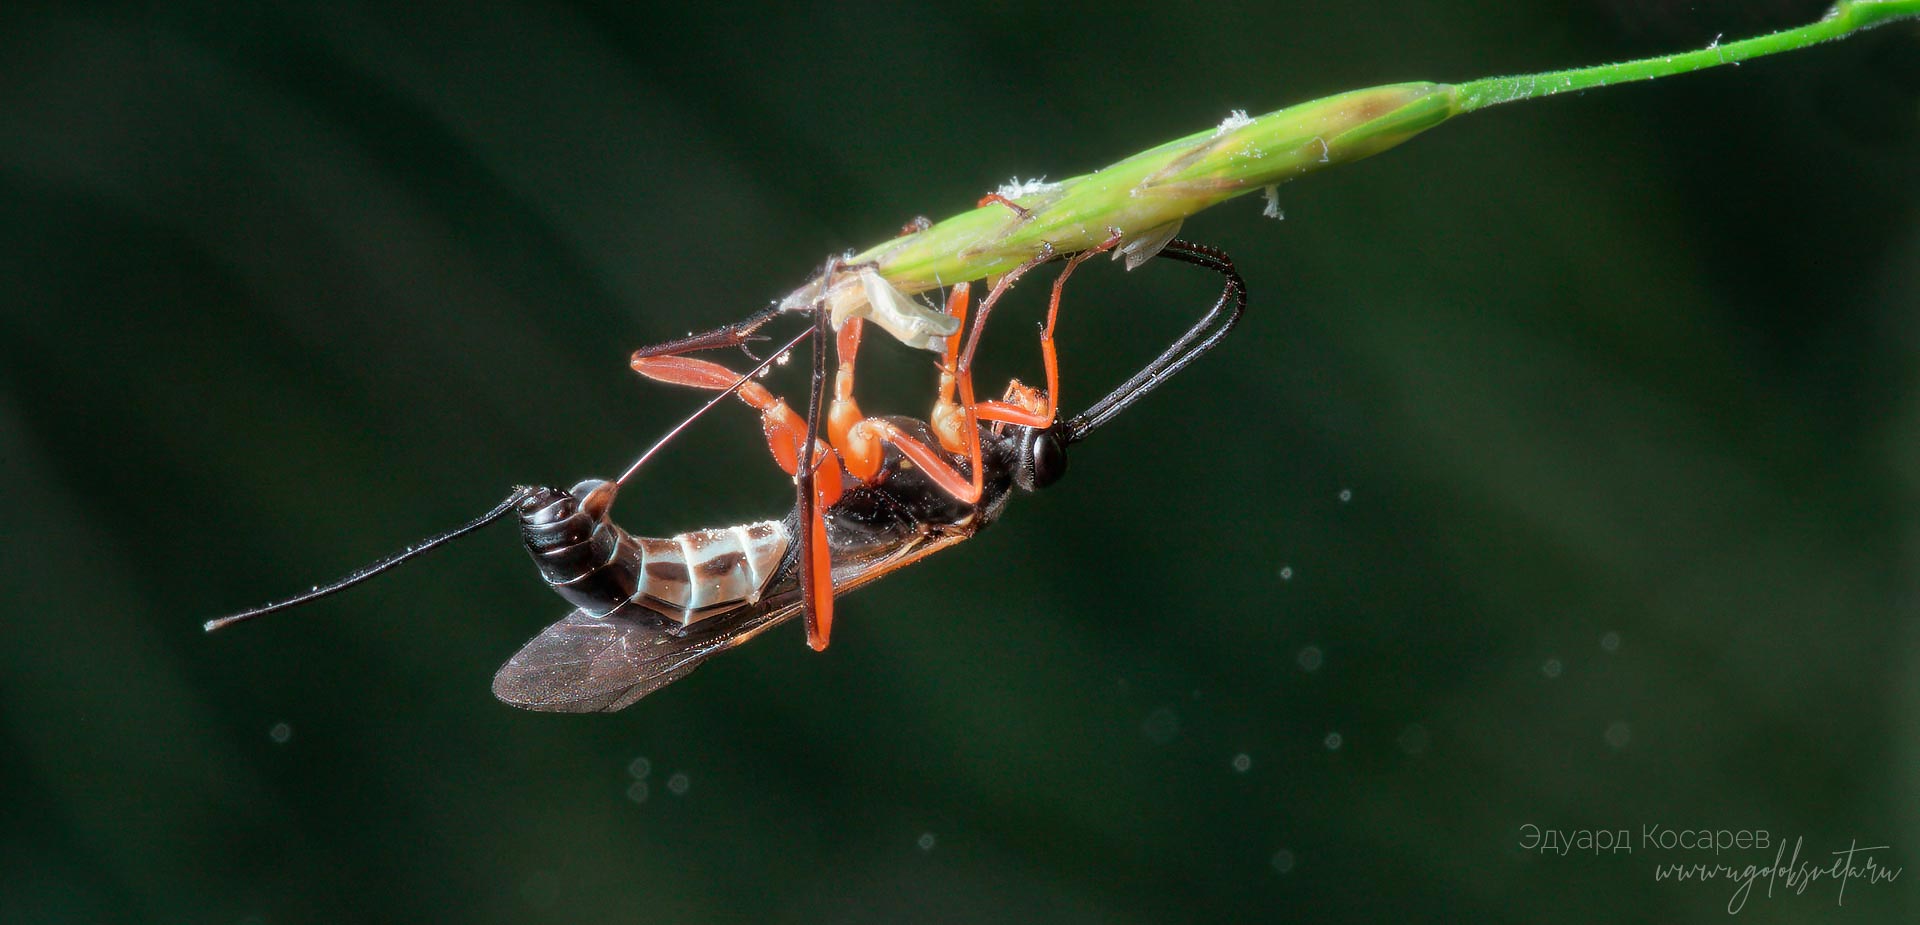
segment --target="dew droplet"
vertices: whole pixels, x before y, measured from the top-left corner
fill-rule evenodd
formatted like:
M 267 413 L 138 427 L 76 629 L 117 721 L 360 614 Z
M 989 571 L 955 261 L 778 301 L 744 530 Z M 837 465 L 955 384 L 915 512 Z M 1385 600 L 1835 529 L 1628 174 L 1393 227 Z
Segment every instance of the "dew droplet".
M 1619 633 L 1615 631 L 1608 631 L 1600 637 L 1600 646 L 1602 650 L 1610 654 L 1618 652 L 1621 645 L 1621 637 Z
M 1274 870 L 1281 874 L 1288 874 L 1294 868 L 1296 860 L 1294 854 L 1288 850 L 1284 848 L 1278 850 L 1271 856 L 1270 863 Z
M 1605 731 L 1604 737 L 1607 744 L 1617 750 L 1626 748 L 1631 740 L 1631 728 L 1629 724 L 1623 721 L 1617 721 L 1610 724 Z
M 627 767 L 628 775 L 637 780 L 644 780 L 649 776 L 651 769 L 651 764 L 649 759 L 643 756 L 633 758 Z
M 1404 728 L 1396 738 L 1396 743 L 1403 752 L 1409 755 L 1417 755 L 1422 753 L 1428 748 L 1430 741 L 1430 734 L 1421 724 L 1415 723 Z
M 626 789 L 626 797 L 635 804 L 644 804 L 650 796 L 650 786 L 646 780 L 634 780 Z
M 1324 746 L 1330 751 L 1336 751 L 1340 749 L 1344 743 L 1343 737 L 1338 731 L 1330 732 L 1324 737 L 1323 742 Z
M 1301 669 L 1310 673 L 1317 671 L 1324 664 L 1324 655 L 1321 649 L 1315 645 L 1308 645 L 1299 650 L 1295 660 Z
M 1540 668 L 1543 675 L 1549 679 L 1557 679 L 1563 673 L 1563 666 L 1560 660 L 1556 658 L 1548 658 L 1542 664 Z
M 687 774 L 683 772 L 677 772 L 670 777 L 667 783 L 667 789 L 676 797 L 685 795 L 690 787 L 690 780 Z
M 1232 769 L 1240 773 L 1245 773 L 1249 771 L 1252 765 L 1252 760 L 1249 754 L 1243 753 L 1239 753 L 1234 756 L 1231 762 Z
M 290 741 L 292 734 L 291 725 L 285 722 L 280 722 L 273 725 L 269 731 L 270 740 L 276 744 L 284 745 Z
M 934 834 L 930 832 L 924 832 L 916 839 L 916 844 L 919 849 L 924 852 L 929 852 L 933 850 L 936 844 L 936 838 Z
M 1161 707 L 1148 714 L 1142 724 L 1142 734 L 1155 745 L 1164 745 L 1170 743 L 1180 734 L 1180 720 L 1176 711 L 1170 707 Z

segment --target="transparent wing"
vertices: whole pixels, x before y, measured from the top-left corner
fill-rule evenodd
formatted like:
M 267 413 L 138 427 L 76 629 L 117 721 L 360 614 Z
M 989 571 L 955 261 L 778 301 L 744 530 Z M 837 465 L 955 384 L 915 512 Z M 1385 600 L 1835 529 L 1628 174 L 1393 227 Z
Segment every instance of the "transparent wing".
M 617 711 L 693 671 L 705 658 L 741 643 L 799 612 L 799 604 L 790 604 L 757 614 L 748 615 L 698 635 L 676 636 L 663 629 L 617 616 L 595 617 L 576 610 L 532 639 L 499 670 L 492 685 L 495 697 L 510 705 L 535 711 L 580 713 Z
M 493 682 L 494 696 L 510 705 L 536 711 L 581 713 L 618 711 L 692 672 L 706 657 L 736 646 L 801 612 L 796 586 L 771 599 L 770 609 L 758 613 L 718 614 L 701 623 L 713 627 L 694 635 L 676 636 L 658 627 L 617 616 L 593 617 L 577 610 L 545 629 L 500 668 Z M 916 537 L 879 555 L 834 566 L 835 595 L 841 595 L 968 538 L 977 526 L 950 533 Z

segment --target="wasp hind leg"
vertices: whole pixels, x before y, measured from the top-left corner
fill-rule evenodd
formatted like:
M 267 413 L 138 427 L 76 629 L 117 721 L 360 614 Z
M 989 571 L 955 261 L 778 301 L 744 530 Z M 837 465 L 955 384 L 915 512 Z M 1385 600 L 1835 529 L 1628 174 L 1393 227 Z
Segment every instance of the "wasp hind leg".
M 1101 244 L 1071 256 L 1053 284 L 1046 319 L 1039 336 L 1046 386 L 1044 392 L 1039 393 L 1015 380 L 1009 384 L 1006 400 L 979 402 L 973 408 L 977 419 L 1040 428 L 1050 427 L 1054 422 L 1059 402 L 1059 370 L 1054 334 L 1064 287 L 1067 281 L 1080 264 L 1095 256 L 1109 251 L 1121 243 L 1122 236 L 1116 232 Z
M 837 367 L 834 379 L 834 394 L 827 415 L 828 439 L 840 456 L 850 477 L 870 484 L 880 472 L 885 458 L 885 445 L 891 444 L 922 470 L 948 495 L 970 504 L 978 501 L 982 491 L 977 445 L 970 457 L 973 476 L 964 475 L 947 458 L 886 419 L 863 416 L 853 396 L 856 360 L 863 331 L 863 321 L 858 318 L 848 319 L 836 336 Z M 959 338 L 958 331 L 948 341 Z

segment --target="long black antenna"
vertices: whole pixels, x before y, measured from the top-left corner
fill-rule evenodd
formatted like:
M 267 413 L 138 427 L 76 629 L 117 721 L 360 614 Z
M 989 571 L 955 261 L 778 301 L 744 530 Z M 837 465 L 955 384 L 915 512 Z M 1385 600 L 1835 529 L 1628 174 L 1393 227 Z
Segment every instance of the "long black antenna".
M 1243 316 L 1247 301 L 1245 284 L 1228 255 L 1215 248 L 1174 238 L 1156 255 L 1213 270 L 1227 279 L 1221 296 L 1203 316 L 1154 360 L 1089 408 L 1064 423 L 1061 432 L 1067 444 L 1078 442 L 1217 345 Z
M 210 632 L 258 617 L 295 607 L 338 593 L 403 563 L 500 520 L 527 496 L 532 489 L 523 486 L 514 488 L 507 497 L 486 513 L 455 529 L 435 535 L 354 571 L 342 578 L 295 597 L 206 622 L 203 630 Z M 692 423 L 788 352 L 802 340 L 814 334 L 813 326 L 806 330 L 744 374 L 670 430 L 635 461 L 616 481 L 616 485 L 622 484 L 639 470 L 643 464 Z
M 422 554 L 491 524 L 505 515 L 526 496 L 528 488 L 516 487 L 506 498 L 486 513 L 455 529 L 436 535 L 359 569 L 332 583 L 314 588 L 305 594 L 232 615 L 208 621 L 204 625 L 204 631 L 212 632 L 230 625 L 291 608 L 337 593 Z

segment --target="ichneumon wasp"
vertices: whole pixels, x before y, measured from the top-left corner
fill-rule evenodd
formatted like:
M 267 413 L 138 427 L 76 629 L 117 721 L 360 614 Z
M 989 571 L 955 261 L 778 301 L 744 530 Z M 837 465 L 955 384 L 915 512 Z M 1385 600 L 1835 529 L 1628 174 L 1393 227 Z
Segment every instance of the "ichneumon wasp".
M 860 336 L 859 318 L 849 319 L 835 333 L 824 304 L 814 312 L 813 324 L 743 375 L 684 353 L 747 342 L 777 308 L 716 331 L 636 351 L 632 364 L 647 377 L 720 392 L 660 439 L 615 480 L 587 480 L 572 488 L 518 487 L 485 515 L 302 595 L 209 622 L 208 631 L 327 597 L 512 514 L 544 579 L 576 609 L 532 639 L 497 672 L 492 690 L 503 702 L 526 709 L 557 712 L 617 711 L 689 673 L 703 661 L 801 613 L 808 615 L 810 645 L 825 647 L 834 598 L 972 537 L 996 519 L 1015 490 L 1034 491 L 1056 482 L 1066 471 L 1066 451 L 1219 343 L 1245 311 L 1245 286 L 1227 255 L 1212 248 L 1174 239 L 1157 256 L 1215 271 L 1225 279 L 1222 292 L 1205 314 L 1153 360 L 1087 409 L 1063 420 L 1054 412 L 1059 374 L 1052 336 L 1062 284 L 1075 265 L 1110 245 L 1071 255 L 1054 291 L 1041 339 L 1048 389 L 1034 389 L 1013 381 L 1001 401 L 974 402 L 957 322 L 948 338 L 935 410 L 926 421 L 903 416 L 863 417 L 851 397 L 853 367 Z M 799 500 L 785 518 L 653 538 L 634 536 L 613 522 L 609 511 L 622 485 L 685 427 L 731 394 L 760 411 L 773 456 L 796 480 Z M 825 444 L 815 438 L 814 413 L 805 420 L 753 379 L 776 359 L 811 337 L 814 357 L 810 409 L 822 407 L 825 338 L 834 336 L 839 360 Z M 947 313 L 963 321 L 968 290 L 959 285 L 947 300 Z M 1003 277 L 981 306 L 983 315 L 1014 280 Z

